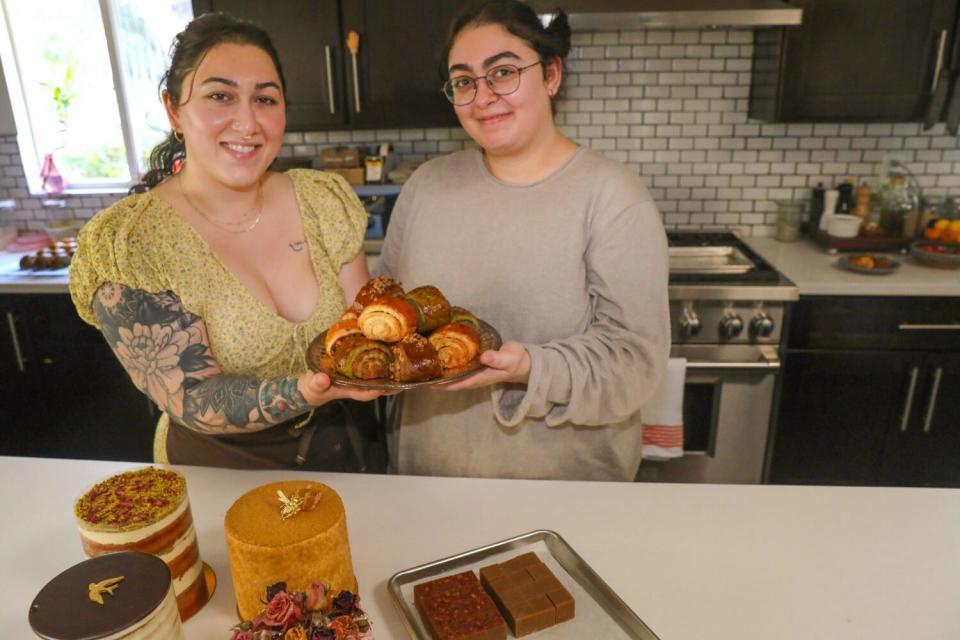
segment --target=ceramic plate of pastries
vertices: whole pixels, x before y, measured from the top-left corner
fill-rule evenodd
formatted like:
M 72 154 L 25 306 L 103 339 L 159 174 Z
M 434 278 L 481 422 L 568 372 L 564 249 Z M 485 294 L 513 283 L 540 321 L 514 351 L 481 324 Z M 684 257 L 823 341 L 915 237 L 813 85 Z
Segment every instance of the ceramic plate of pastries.
M 496 329 L 463 307 L 453 306 L 436 286 L 424 285 L 406 292 L 399 283 L 379 275 L 364 285 L 351 306 L 337 322 L 314 339 L 308 347 L 306 358 L 311 371 L 327 373 L 335 384 L 360 388 L 384 390 L 400 390 L 447 383 L 463 378 L 482 368 L 479 357 L 483 351 L 499 349 L 503 342 Z

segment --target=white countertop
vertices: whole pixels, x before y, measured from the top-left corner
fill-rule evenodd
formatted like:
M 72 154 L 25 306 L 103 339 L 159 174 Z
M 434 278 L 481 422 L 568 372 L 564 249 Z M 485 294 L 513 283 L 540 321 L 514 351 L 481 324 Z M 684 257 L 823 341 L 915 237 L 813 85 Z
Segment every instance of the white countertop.
M 235 499 L 254 486 L 281 479 L 306 477 L 327 483 L 340 492 L 346 506 L 352 553 L 363 607 L 372 618 L 377 639 L 406 638 L 399 614 L 390 600 L 385 582 L 397 571 L 541 528 L 556 530 L 663 640 L 790 640 L 872 638 L 952 639 L 960 637 L 956 593 L 960 592 L 960 490 L 949 489 L 688 485 L 490 480 L 293 472 L 239 471 L 178 466 L 186 477 L 202 556 L 219 577 L 214 599 L 184 626 L 187 639 L 226 639 L 235 620 L 231 581 L 222 526 L 224 514 Z M 142 466 L 120 463 L 0 457 L 2 521 L 5 578 L 0 583 L 0 628 L 5 638 L 29 638 L 28 605 L 41 587 L 61 571 L 84 559 L 72 514 L 72 502 L 85 487 L 121 470 Z
M 902 265 L 893 273 L 884 275 L 862 274 L 844 269 L 837 264 L 838 256 L 828 254 L 825 249 L 803 237 L 795 242 L 780 242 L 772 238 L 752 237 L 743 240 L 798 286 L 800 295 L 914 296 L 960 296 L 960 270 L 940 269 L 921 265 L 908 255 L 889 254 Z

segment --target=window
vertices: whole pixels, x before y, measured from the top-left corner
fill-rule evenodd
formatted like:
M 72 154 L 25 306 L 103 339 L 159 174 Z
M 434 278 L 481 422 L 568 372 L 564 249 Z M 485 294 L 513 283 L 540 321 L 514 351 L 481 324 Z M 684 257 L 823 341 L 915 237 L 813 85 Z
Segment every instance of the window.
M 37 194 L 56 189 L 52 181 L 43 182 L 51 159 L 70 192 L 124 190 L 145 171 L 150 151 L 168 131 L 168 122 L 158 96 L 158 83 L 167 66 L 170 43 L 192 18 L 191 0 L 3 0 L 0 21 L 0 55 L 14 113 L 21 156 L 30 191 Z

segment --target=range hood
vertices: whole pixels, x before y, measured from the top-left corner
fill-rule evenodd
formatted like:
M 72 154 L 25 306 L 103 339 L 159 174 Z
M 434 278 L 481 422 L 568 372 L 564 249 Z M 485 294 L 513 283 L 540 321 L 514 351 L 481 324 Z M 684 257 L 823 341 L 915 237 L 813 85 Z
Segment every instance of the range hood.
M 788 4 L 782 0 L 528 0 L 528 4 L 542 15 L 550 15 L 560 8 L 568 14 L 571 28 L 575 30 L 628 30 L 648 28 L 756 27 L 788 26 L 802 24 L 802 9 Z

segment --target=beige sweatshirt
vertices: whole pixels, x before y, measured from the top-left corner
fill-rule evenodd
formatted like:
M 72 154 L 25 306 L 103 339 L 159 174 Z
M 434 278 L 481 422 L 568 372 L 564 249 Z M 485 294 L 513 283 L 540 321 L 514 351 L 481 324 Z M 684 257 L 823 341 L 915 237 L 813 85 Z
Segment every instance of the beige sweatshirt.
M 455 392 L 429 388 L 404 392 L 401 425 L 391 457 L 399 473 L 491 477 L 616 480 L 633 480 L 640 462 L 642 436 L 639 409 L 654 390 L 667 362 L 670 344 L 666 239 L 658 210 L 640 179 L 627 167 L 582 147 L 560 170 L 533 185 L 510 186 L 490 175 L 477 148 L 425 162 L 405 185 L 393 211 L 383 249 L 380 271 L 401 281 L 407 289 L 433 283 L 455 304 L 465 307 L 497 328 L 504 340 L 519 340 L 530 353 L 532 367 L 528 384 Z

